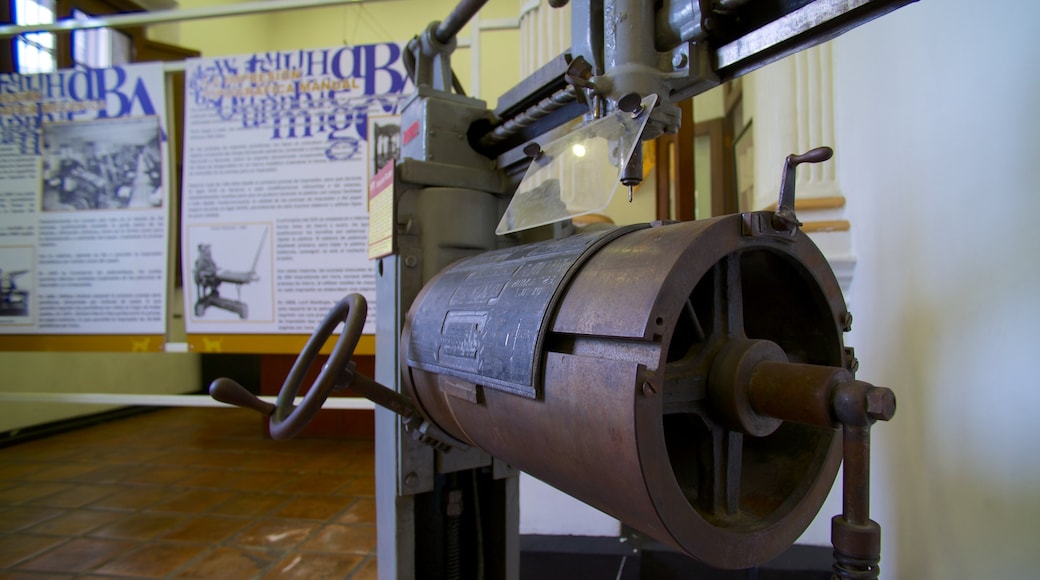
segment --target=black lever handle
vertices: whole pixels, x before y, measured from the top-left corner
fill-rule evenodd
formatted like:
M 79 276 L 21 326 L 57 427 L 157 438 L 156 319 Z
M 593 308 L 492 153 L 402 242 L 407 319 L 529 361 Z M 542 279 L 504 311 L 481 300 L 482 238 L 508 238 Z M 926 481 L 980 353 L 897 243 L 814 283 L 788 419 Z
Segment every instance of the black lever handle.
M 795 166 L 802 163 L 817 163 L 829 160 L 833 155 L 833 150 L 829 147 L 818 147 L 800 155 L 794 154 L 789 155 L 787 159 L 792 166 Z
M 791 154 L 786 157 L 782 175 L 777 208 L 773 220 L 774 227 L 779 230 L 790 232 L 801 226 L 801 222 L 796 218 L 795 210 L 796 166 L 805 163 L 817 163 L 829 160 L 833 155 L 833 150 L 829 147 L 818 147 L 802 154 Z
M 213 399 L 227 404 L 254 410 L 265 416 L 269 416 L 273 414 L 276 408 L 274 404 L 263 401 L 251 393 L 243 386 L 229 378 L 219 378 L 210 383 L 209 393 Z
M 451 446 L 466 450 L 466 445 L 427 422 L 409 398 L 357 372 L 351 359 L 361 335 L 367 312 L 367 302 L 361 294 L 350 294 L 335 305 L 306 344 L 286 378 L 276 404 L 265 403 L 232 379 L 219 378 L 212 382 L 209 391 L 214 399 L 229 404 L 254 410 L 269 418 L 269 431 L 271 438 L 279 440 L 291 438 L 306 426 L 317 413 L 331 392 L 352 387 L 368 399 L 402 416 L 406 428 L 418 440 L 442 450 L 448 450 Z M 340 322 L 345 326 L 325 365 L 298 407 L 294 407 L 294 401 L 304 377 L 322 347 Z

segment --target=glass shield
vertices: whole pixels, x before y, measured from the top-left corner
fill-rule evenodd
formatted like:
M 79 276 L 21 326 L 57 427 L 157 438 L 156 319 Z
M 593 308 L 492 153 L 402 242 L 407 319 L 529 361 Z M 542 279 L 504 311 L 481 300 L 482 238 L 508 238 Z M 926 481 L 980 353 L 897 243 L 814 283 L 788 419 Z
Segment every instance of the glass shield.
M 636 114 L 620 111 L 614 112 L 546 145 L 538 158 L 533 160 L 495 231 L 498 236 L 552 223 L 603 210 L 609 203 L 617 191 L 621 172 L 631 158 L 652 110 L 657 102 L 657 94 L 642 98 L 640 112 Z

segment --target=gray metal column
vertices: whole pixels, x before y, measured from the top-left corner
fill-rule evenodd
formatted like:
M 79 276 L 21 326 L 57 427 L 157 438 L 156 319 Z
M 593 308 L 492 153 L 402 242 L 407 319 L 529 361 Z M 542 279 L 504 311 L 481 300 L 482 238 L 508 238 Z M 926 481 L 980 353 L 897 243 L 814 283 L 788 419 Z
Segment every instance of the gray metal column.
M 473 121 L 487 114 L 485 102 L 421 86 L 403 110 L 401 126 L 404 132 L 401 159 L 395 170 L 395 227 L 396 253 L 377 263 L 376 381 L 401 391 L 400 332 L 409 307 L 424 283 L 453 261 L 492 249 L 498 244 L 493 230 L 500 216 L 500 197 L 506 188 L 506 178 L 494 168 L 493 162 L 469 148 L 466 132 Z M 438 452 L 412 439 L 396 415 L 381 409 L 376 412 L 376 461 L 378 564 L 380 580 L 403 580 L 450 577 L 449 569 L 481 571 L 486 578 L 517 578 L 519 573 L 518 505 L 518 473 L 477 449 Z M 478 541 L 462 546 L 444 537 L 444 509 L 454 485 L 468 493 L 463 517 L 478 523 L 468 533 Z M 457 558 L 470 558 L 457 565 Z

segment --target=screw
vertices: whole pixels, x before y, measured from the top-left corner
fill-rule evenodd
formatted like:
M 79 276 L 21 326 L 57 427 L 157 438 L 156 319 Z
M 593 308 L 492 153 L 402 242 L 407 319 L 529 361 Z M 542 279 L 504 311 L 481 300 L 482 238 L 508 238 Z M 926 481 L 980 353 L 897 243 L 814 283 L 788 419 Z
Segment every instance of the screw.
M 533 160 L 539 159 L 543 154 L 541 147 L 538 143 L 533 142 L 526 145 L 523 149 L 525 155 Z
M 617 106 L 619 110 L 635 115 L 642 111 L 642 107 L 641 103 L 642 97 L 637 93 L 628 93 L 619 98 L 617 102 Z
M 418 475 L 414 472 L 409 472 L 404 479 L 404 484 L 409 487 L 414 487 L 418 482 Z
M 842 328 L 844 332 L 850 332 L 852 328 L 853 316 L 850 312 L 846 311 L 841 316 L 840 320 Z
M 685 67 L 688 62 L 688 58 L 686 53 L 681 51 L 673 55 L 672 64 L 674 69 L 680 69 Z
M 889 421 L 893 416 L 896 410 L 896 402 L 894 394 L 890 389 L 882 387 L 871 387 L 866 394 L 866 411 L 868 416 L 875 420 Z
M 855 356 L 855 352 L 854 348 L 850 347 L 846 347 L 844 350 L 845 357 L 847 361 L 847 368 L 850 372 L 854 374 L 858 371 L 859 367 L 859 361 Z
M 406 267 L 415 268 L 418 264 L 418 260 L 414 255 L 406 256 L 404 262 Z
M 641 387 L 644 395 L 650 397 L 657 393 L 655 386 L 649 381 L 644 381 Z

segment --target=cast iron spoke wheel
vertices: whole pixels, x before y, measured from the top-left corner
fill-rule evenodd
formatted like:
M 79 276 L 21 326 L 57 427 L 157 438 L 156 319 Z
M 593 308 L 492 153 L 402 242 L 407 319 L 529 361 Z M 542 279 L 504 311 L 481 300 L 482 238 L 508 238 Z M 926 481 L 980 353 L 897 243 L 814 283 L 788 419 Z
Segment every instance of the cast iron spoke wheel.
M 729 429 L 714 420 L 705 405 L 705 386 L 701 384 L 689 384 L 690 377 L 699 383 L 710 374 L 712 362 L 722 347 L 731 340 L 745 338 L 743 311 L 744 299 L 741 282 L 741 261 L 738 253 L 731 253 L 713 266 L 707 286 L 687 300 L 681 318 L 693 340 L 682 359 L 669 364 L 667 373 L 672 391 L 686 391 L 681 398 L 684 404 L 671 404 L 665 411 L 666 415 L 678 415 L 665 423 L 702 422 L 706 432 L 694 438 L 692 452 L 699 458 L 695 489 L 685 486 L 687 495 L 700 511 L 718 520 L 735 517 L 739 512 L 739 505 L 742 464 L 743 432 Z M 704 295 L 710 287 L 710 301 Z M 707 329 L 702 319 L 708 323 Z
M 827 316 L 811 316 L 811 309 L 799 304 L 812 296 L 797 264 L 776 253 L 755 248 L 735 251 L 721 257 L 704 273 L 683 307 L 670 346 L 666 374 L 663 424 L 672 470 L 690 506 L 710 527 L 741 533 L 758 533 L 779 517 L 828 458 L 833 432 L 763 417 L 741 422 L 732 417 L 733 399 L 749 379 L 739 371 L 741 361 L 761 351 L 793 361 L 840 365 L 840 359 L 818 360 L 827 349 L 819 345 L 821 333 L 816 326 L 834 326 Z M 789 315 L 805 319 L 778 324 L 761 321 Z M 799 453 L 790 453 L 793 448 L 805 449 Z
M 715 264 L 713 274 L 714 286 L 713 319 L 714 323 L 711 337 L 717 341 L 722 341 L 727 339 L 745 336 L 743 305 L 744 301 L 741 282 L 741 267 L 739 254 L 731 253 L 722 260 Z
M 353 354 L 362 333 L 367 314 L 367 302 L 361 294 L 349 294 L 334 306 L 302 350 L 290 371 L 277 398 L 276 407 L 269 420 L 270 437 L 278 440 L 291 438 L 311 422 L 334 388 L 345 386 L 340 383 L 348 372 Z M 344 324 L 343 330 L 330 356 L 299 406 L 294 408 L 293 403 L 304 377 L 320 350 L 340 323 Z M 354 378 L 351 374 L 347 383 Z

